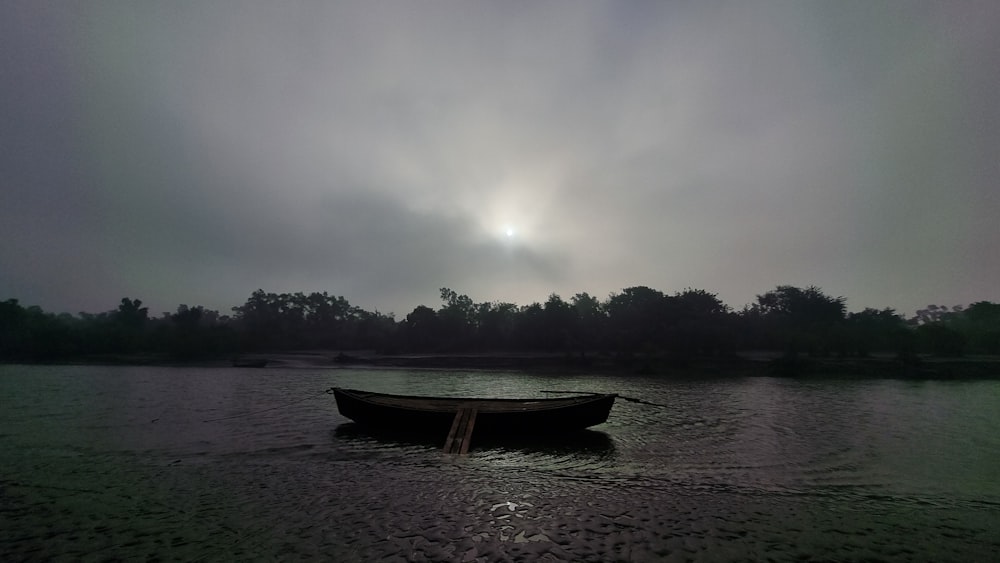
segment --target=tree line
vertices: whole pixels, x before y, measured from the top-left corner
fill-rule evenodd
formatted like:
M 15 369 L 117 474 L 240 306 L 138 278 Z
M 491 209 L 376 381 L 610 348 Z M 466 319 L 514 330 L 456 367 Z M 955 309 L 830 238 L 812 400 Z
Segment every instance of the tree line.
M 755 301 L 736 312 L 713 293 L 695 288 L 669 294 L 644 286 L 629 287 L 602 300 L 581 292 L 566 300 L 553 292 L 545 302 L 523 306 L 497 301 L 479 303 L 446 287 L 440 290 L 441 304 L 436 308 L 420 305 L 401 319 L 353 306 L 343 297 L 320 293 L 272 293 L 258 289 L 228 315 L 199 306 L 180 305 L 175 312 L 152 318 L 139 299 L 123 298 L 116 309 L 101 313 L 53 314 L 11 299 L 0 302 L 0 361 L 55 361 L 106 355 L 155 355 L 185 360 L 243 354 L 312 349 L 354 350 L 369 349 L 384 353 L 446 353 L 515 351 L 556 352 L 580 356 L 603 354 L 626 358 L 641 355 L 657 355 L 681 361 L 695 357 L 732 355 L 745 350 L 777 351 L 788 355 L 863 357 L 876 353 L 891 353 L 905 359 L 920 355 L 959 356 L 969 353 L 1000 354 L 1000 304 L 981 301 L 964 308 L 930 305 L 908 320 L 889 308 L 847 313 L 845 298 L 826 295 L 820 288 L 783 285 L 756 297 Z

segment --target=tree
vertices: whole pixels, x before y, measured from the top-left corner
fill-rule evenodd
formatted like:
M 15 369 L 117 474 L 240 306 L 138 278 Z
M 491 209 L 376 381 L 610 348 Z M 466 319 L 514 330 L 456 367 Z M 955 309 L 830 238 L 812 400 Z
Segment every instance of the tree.
M 23 355 L 27 347 L 27 313 L 16 298 L 0 302 L 0 358 L 7 359 L 15 359 Z
M 545 348 L 549 350 L 561 349 L 569 352 L 573 344 L 573 336 L 576 332 L 577 318 L 575 308 L 556 294 L 552 292 L 543 307 L 543 325 L 545 333 Z
M 915 327 L 920 325 L 938 322 L 946 322 L 953 319 L 962 312 L 962 307 L 958 306 L 948 307 L 931 304 L 924 308 L 917 311 L 915 316 L 909 320 L 910 324 Z
M 805 289 L 785 285 L 777 288 L 757 297 L 758 306 L 765 316 L 779 317 L 787 320 L 797 327 L 834 324 L 843 320 L 846 308 L 844 297 L 828 297 L 817 286 L 811 286 Z
M 879 309 L 867 308 L 860 312 L 850 313 L 847 318 L 846 329 L 846 345 L 850 351 L 860 356 L 864 357 L 875 351 L 894 351 L 898 353 L 904 353 L 907 342 L 905 320 L 891 308 Z
M 774 341 L 783 342 L 788 353 L 795 354 L 802 350 L 808 351 L 812 355 L 829 352 L 835 345 L 836 327 L 844 322 L 846 309 L 845 298 L 827 296 L 818 287 L 813 286 L 803 289 L 792 286 L 784 285 L 757 297 L 757 302 L 752 308 L 752 312 L 758 316 Z
M 419 304 L 412 312 L 408 314 L 402 322 L 403 328 L 403 334 L 407 347 L 418 350 L 427 350 L 438 347 L 441 339 L 440 324 L 437 313 L 433 309 Z
M 611 295 L 604 306 L 608 316 L 608 323 L 619 352 L 627 355 L 643 349 L 658 349 L 664 345 L 666 333 L 666 328 L 669 321 L 669 304 L 667 298 L 662 292 L 643 286 L 635 286 L 624 289 L 621 293 Z
M 669 299 L 672 318 L 670 325 L 671 342 L 674 355 L 681 357 L 697 354 L 711 355 L 733 345 L 732 338 L 728 333 L 730 328 L 729 324 L 730 309 L 714 294 L 704 290 L 687 288 Z
M 571 299 L 571 303 L 576 311 L 577 321 L 575 338 L 581 349 L 581 353 L 586 350 L 594 348 L 603 344 L 607 318 L 604 309 L 599 301 L 587 293 L 576 293 Z
M 348 327 L 359 319 L 361 310 L 352 306 L 344 297 L 328 295 L 327 292 L 313 292 L 303 299 L 303 305 L 304 323 L 302 327 L 303 334 L 299 337 L 303 344 L 309 347 L 331 347 L 344 346 L 347 337 Z
M 246 347 L 254 349 L 269 347 L 279 342 L 281 338 L 280 329 L 280 306 L 277 295 L 265 292 L 261 289 L 256 289 L 243 305 L 232 309 L 244 335 Z
M 76 319 L 69 315 L 54 315 L 43 311 L 40 307 L 32 306 L 26 308 L 20 305 L 16 298 L 0 302 L 0 360 L 41 360 L 63 358 L 71 355 L 79 350 L 79 342 L 76 336 Z
M 113 325 L 111 329 L 113 335 L 115 351 L 129 353 L 135 351 L 142 346 L 144 338 L 143 332 L 148 318 L 148 308 L 141 306 L 142 302 L 137 299 L 133 300 L 125 296 L 121 301 L 117 310 L 112 312 L 110 316 Z
M 986 301 L 980 301 L 970 305 L 948 323 L 962 333 L 969 345 L 970 349 L 981 353 L 1000 354 L 1000 304 L 993 303 Z
M 176 357 L 188 359 L 206 355 L 211 348 L 204 332 L 201 322 L 204 315 L 204 310 L 202 306 L 189 307 L 184 304 L 180 304 L 175 313 L 169 316 L 171 327 L 169 341 L 169 349 L 171 354 Z
M 138 299 L 132 300 L 127 297 L 122 299 L 117 311 L 114 314 L 115 321 L 123 325 L 137 330 L 142 328 L 142 327 L 148 319 L 148 307 L 141 307 L 142 301 Z
M 917 338 L 921 349 L 937 356 L 948 357 L 957 357 L 963 355 L 966 343 L 966 338 L 962 333 L 950 327 L 947 323 L 939 321 L 919 325 L 916 330 Z
M 516 330 L 517 340 L 520 347 L 526 349 L 543 349 L 547 347 L 548 343 L 545 327 L 545 318 L 544 309 L 542 305 L 536 302 L 521 308 L 517 315 Z
M 461 349 L 468 348 L 473 342 L 475 323 L 475 307 L 473 302 L 467 295 L 459 295 L 449 288 L 440 288 L 440 294 L 444 304 L 438 313 L 441 324 L 442 335 L 447 343 L 447 347 L 451 349 Z
M 493 302 L 491 303 L 483 303 L 476 305 L 476 322 L 478 326 L 478 342 L 481 347 L 489 349 L 506 349 L 511 347 L 513 343 L 518 312 L 517 306 L 511 303 L 501 302 Z
M 396 323 L 392 315 L 385 315 L 378 311 L 370 312 L 358 308 L 357 322 L 350 323 L 354 327 L 353 342 L 354 348 L 372 348 L 378 350 L 384 350 L 395 337 Z

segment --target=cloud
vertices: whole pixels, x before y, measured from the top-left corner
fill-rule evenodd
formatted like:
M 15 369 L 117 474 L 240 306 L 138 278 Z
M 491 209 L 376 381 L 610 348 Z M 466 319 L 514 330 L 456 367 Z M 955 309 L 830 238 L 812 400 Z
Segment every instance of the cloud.
M 709 289 L 737 308 L 778 283 L 816 284 L 862 305 L 915 308 L 932 301 L 997 300 L 994 216 L 1000 122 L 995 102 L 1000 76 L 988 54 L 997 51 L 996 6 L 971 2 L 900 7 L 871 5 L 588 3 L 561 4 L 261 3 L 25 4 L 4 8 L 4 70 L 13 80 L 0 96 L 7 132 L 0 170 L 7 185 L 0 210 L 1 291 L 47 308 L 101 310 L 128 293 L 169 309 L 182 302 L 228 309 L 258 287 L 274 291 L 331 291 L 368 308 L 404 314 L 418 304 L 434 304 L 443 284 L 479 300 L 531 301 L 585 290 L 598 295 L 640 283 L 673 292 L 688 286 Z M 497 235 L 509 225 L 519 232 L 515 241 Z

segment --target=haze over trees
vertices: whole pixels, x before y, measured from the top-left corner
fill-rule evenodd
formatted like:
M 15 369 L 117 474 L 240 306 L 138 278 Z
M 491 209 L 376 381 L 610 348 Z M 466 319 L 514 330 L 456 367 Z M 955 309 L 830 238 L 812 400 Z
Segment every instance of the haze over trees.
M 770 351 L 796 357 L 865 357 L 880 352 L 913 359 L 919 354 L 958 356 L 969 353 L 1000 354 L 1000 304 L 981 301 L 964 308 L 930 305 L 907 320 L 891 309 L 869 309 L 848 313 L 845 298 L 826 295 L 820 288 L 782 285 L 764 293 L 737 312 L 708 291 L 690 288 L 671 294 L 644 286 L 627 287 L 602 300 L 583 292 L 566 299 L 554 293 L 544 302 L 521 306 L 504 302 L 477 302 L 451 289 L 442 287 L 439 307 L 419 305 L 401 319 L 353 306 L 344 297 L 321 293 L 273 293 L 258 289 L 228 315 L 199 306 L 179 305 L 174 312 L 152 317 L 139 299 L 123 298 L 117 308 L 103 313 L 53 314 L 11 299 L 0 302 L 0 359 L 7 361 L 55 361 L 106 356 L 149 355 L 184 360 L 295 350 L 371 350 L 391 354 L 446 354 L 480 352 L 554 352 L 577 358 L 601 355 L 617 358 L 662 357 L 681 364 L 696 357 L 726 357 L 748 351 Z

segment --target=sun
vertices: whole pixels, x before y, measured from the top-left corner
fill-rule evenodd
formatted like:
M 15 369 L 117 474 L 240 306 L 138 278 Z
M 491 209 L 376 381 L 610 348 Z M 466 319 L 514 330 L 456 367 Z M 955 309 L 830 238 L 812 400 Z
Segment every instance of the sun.
M 519 246 L 524 243 L 523 234 L 517 225 L 510 223 L 501 223 L 495 227 L 494 233 L 495 241 L 504 247 L 511 249 Z

